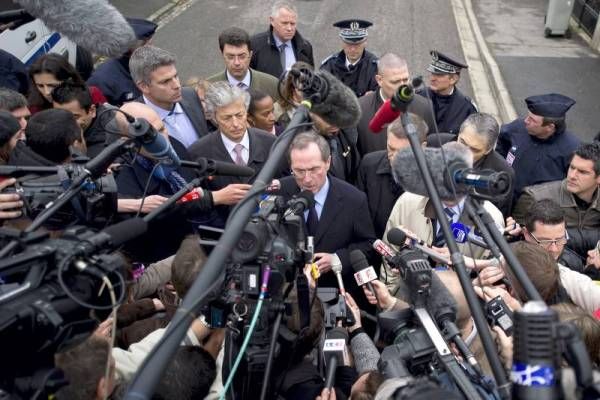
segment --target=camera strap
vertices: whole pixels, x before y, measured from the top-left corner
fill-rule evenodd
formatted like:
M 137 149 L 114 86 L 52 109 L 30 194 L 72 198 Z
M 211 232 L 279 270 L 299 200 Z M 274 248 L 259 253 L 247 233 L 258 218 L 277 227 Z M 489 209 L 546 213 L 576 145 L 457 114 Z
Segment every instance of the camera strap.
M 58 166 L 57 174 L 60 180 L 60 184 L 65 191 L 68 190 L 72 182 L 64 166 Z M 81 223 L 82 222 L 86 221 L 85 214 L 82 207 L 78 200 L 78 196 L 74 196 L 70 201 L 74 211 Z

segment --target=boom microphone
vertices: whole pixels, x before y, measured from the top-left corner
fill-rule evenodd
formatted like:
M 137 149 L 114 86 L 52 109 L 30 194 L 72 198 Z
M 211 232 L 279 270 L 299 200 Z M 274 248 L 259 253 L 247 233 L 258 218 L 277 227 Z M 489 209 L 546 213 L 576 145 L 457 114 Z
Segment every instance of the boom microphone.
M 115 249 L 129 241 L 145 233 L 148 228 L 148 223 L 141 218 L 132 218 L 113 225 L 109 226 L 100 232 L 84 240 L 76 246 L 74 252 L 76 255 L 87 256 L 93 255 L 100 250 L 110 250 Z
M 452 187 L 460 187 L 463 191 L 471 187 L 481 190 L 486 194 L 496 196 L 505 196 L 511 191 L 511 179 L 509 174 L 504 171 L 497 172 L 489 169 L 477 171 L 460 161 L 450 162 L 447 169 L 449 173 L 445 175 L 445 185 L 447 189 L 452 190 Z
M 129 123 L 128 134 L 136 140 L 150 156 L 156 159 L 167 162 L 176 166 L 181 165 L 181 161 L 167 138 L 157 132 L 151 124 L 145 118 L 135 118 L 128 114 L 123 112 L 127 118 Z
M 203 158 L 198 158 L 195 162 L 182 160 L 179 162 L 182 167 L 197 169 L 206 175 L 213 176 L 211 175 L 222 176 L 238 176 L 249 177 L 255 175 L 255 170 L 249 167 L 232 163 Z M 169 143 L 166 141 L 161 141 L 161 146 L 165 143 Z M 172 150 L 172 145 L 168 147 Z
M 453 200 L 457 199 L 452 190 L 445 187 L 446 163 L 450 164 L 456 161 L 462 162 L 468 166 L 472 166 L 473 160 L 472 154 L 467 147 L 457 142 L 451 142 L 443 145 L 442 148 L 424 148 L 423 150 L 426 161 L 431 173 L 432 178 L 442 200 Z M 395 180 L 406 191 L 417 194 L 422 196 L 429 197 L 428 192 L 423 180 L 415 158 L 411 148 L 409 147 L 399 151 L 392 161 L 392 172 Z M 456 187 L 456 196 L 466 195 L 468 191 L 463 187 Z
M 136 38 L 132 28 L 119 11 L 105 0 L 16 0 L 27 12 L 41 20 L 49 29 L 63 34 L 78 45 L 93 53 L 109 57 L 119 57 L 135 44 Z
M 314 195 L 311 191 L 307 190 L 302 190 L 299 194 L 295 196 L 287 203 L 289 208 L 284 214 L 284 218 L 292 214 L 299 215 L 303 213 L 307 210 L 314 206 L 315 201 L 314 199 Z
M 408 85 L 401 85 L 390 99 L 388 99 L 382 104 L 369 123 L 369 128 L 373 133 L 378 133 L 382 130 L 384 126 L 394 121 L 403 113 L 407 111 L 407 109 L 413 98 L 414 94 L 413 88 Z
M 357 125 L 360 119 L 361 113 L 361 109 L 356 96 L 352 90 L 329 72 L 321 70 L 314 72 L 305 68 L 293 69 L 289 72 L 293 77 L 294 84 L 298 89 L 302 91 L 305 99 L 309 104 L 310 111 L 320 117 L 328 123 L 342 129 L 353 127 Z

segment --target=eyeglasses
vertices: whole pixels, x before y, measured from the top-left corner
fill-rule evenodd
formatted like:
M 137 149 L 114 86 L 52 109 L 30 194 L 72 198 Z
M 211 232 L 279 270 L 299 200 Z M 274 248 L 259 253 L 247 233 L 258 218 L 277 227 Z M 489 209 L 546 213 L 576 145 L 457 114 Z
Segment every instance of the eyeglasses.
M 557 246 L 557 247 L 565 245 L 569 239 L 568 232 L 565 231 L 565 235 L 563 238 L 552 240 L 541 240 L 537 239 L 533 233 L 529 232 L 530 235 L 538 245 L 547 248 L 553 245 L 553 244 Z
M 292 174 L 297 177 L 302 179 L 303 178 L 308 174 L 312 176 L 316 175 L 322 171 L 323 166 L 318 166 L 308 169 L 304 170 L 296 169 L 292 169 Z

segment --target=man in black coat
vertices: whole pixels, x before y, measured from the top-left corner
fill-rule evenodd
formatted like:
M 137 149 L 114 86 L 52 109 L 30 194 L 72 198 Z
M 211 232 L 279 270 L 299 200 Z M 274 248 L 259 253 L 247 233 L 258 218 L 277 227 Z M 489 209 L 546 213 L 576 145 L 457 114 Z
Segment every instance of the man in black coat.
M 182 88 L 179 79 L 175 63 L 176 59 L 174 55 L 162 49 L 149 45 L 145 45 L 135 50 L 130 58 L 129 65 L 132 77 L 142 95 L 136 101 L 147 104 L 156 112 L 167 127 L 169 134 L 183 144 L 186 148 L 208 133 L 207 121 L 199 97 L 193 88 Z
M 402 187 L 396 183 L 392 175 L 391 162 L 398 151 L 411 145 L 400 120 L 396 120 L 387 127 L 387 149 L 369 153 L 362 160 L 359 167 L 357 177 L 357 188 L 366 193 L 370 212 L 373 222 L 376 238 L 382 238 L 391 212 L 398 198 L 404 191 Z M 413 115 L 413 122 L 416 127 L 420 142 L 424 141 L 427 135 L 427 127 L 419 117 Z
M 468 68 L 468 66 L 445 55 L 437 51 L 431 51 L 432 60 L 427 69 L 431 74 L 429 84 L 425 94 L 433 103 L 437 127 L 430 128 L 430 133 L 441 132 L 457 134 L 462 123 L 470 114 L 477 112 L 477 109 L 470 98 L 462 94 L 456 86 L 460 78 L 461 69 Z
M 359 249 L 369 258 L 372 254 L 371 244 L 375 238 L 367 201 L 365 194 L 347 183 L 327 174 L 331 163 L 328 143 L 324 138 L 312 132 L 306 132 L 297 135 L 290 146 L 290 159 L 293 176 L 281 179 L 281 194 L 288 198 L 304 190 L 314 193 L 315 205 L 304 213 L 308 235 L 314 236 L 315 260 L 321 274 L 317 285 L 324 287 L 337 287 L 336 278 L 331 271 L 332 265 L 341 263 L 343 280 L 346 289 L 358 301 L 364 299 L 364 294 L 357 286 L 353 276 L 354 271 L 350 262 L 350 252 L 355 249 Z
M 328 71 L 353 90 L 357 97 L 362 97 L 366 92 L 376 90 L 378 86 L 375 76 L 377 73 L 377 57 L 365 49 L 368 35 L 367 28 L 373 25 L 370 21 L 355 19 L 338 21 L 332 25 L 340 29 L 339 35 L 342 42 L 342 51 L 333 54 L 324 60 L 321 64 L 320 69 Z
M 482 170 L 486 169 L 498 172 L 504 172 L 508 173 L 514 185 L 515 174 L 511 166 L 507 163 L 505 159 L 498 154 L 494 150 L 499 134 L 499 126 L 497 121 L 492 115 L 484 113 L 471 114 L 461 125 L 457 141 L 468 147 L 473 155 L 474 164 L 473 168 L 477 170 Z M 505 198 L 496 197 L 490 201 L 507 217 L 511 214 L 513 192 L 511 188 Z
M 296 8 L 291 2 L 285 1 L 277 1 L 272 8 L 270 18 L 270 25 L 269 30 L 255 35 L 251 38 L 252 56 L 250 68 L 272 75 L 279 79 L 284 71 L 289 70 L 294 63 L 298 61 L 302 61 L 314 66 L 314 62 L 313 51 L 311 43 L 300 35 L 296 28 L 297 18 L 298 13 Z
M 358 133 L 358 141 L 357 145 L 359 153 L 363 156 L 368 153 L 385 149 L 387 141 L 387 132 L 384 130 L 377 134 L 373 133 L 368 127 L 371 120 L 384 102 L 393 96 L 400 86 L 410 83 L 410 77 L 407 61 L 392 53 L 387 53 L 377 61 L 377 74 L 375 78 L 379 87 L 376 91 L 370 92 L 359 98 L 359 102 L 361 109 L 361 117 L 357 127 Z M 431 101 L 420 95 L 414 96 L 408 107 L 408 111 L 424 119 L 430 131 L 435 128 L 435 121 Z
M 133 80 L 129 68 L 129 62 L 131 54 L 135 48 L 129 50 L 124 54 L 121 57 L 107 60 L 98 66 L 87 81 L 88 85 L 95 86 L 100 89 L 110 104 L 119 106 L 128 101 L 132 101 L 142 95 Z M 151 40 L 158 26 L 156 23 L 144 19 L 130 18 L 126 18 L 135 33 L 137 41 L 136 48 L 146 44 Z
M 251 177 L 217 176 L 205 182 L 204 187 L 212 191 L 222 193 L 227 196 L 227 200 L 222 206 L 216 207 L 211 219 L 203 222 L 219 228 L 224 227 L 230 211 L 230 206 L 234 205 L 245 195 L 251 184 L 264 165 L 268 157 L 271 146 L 275 140 L 275 136 L 259 129 L 247 128 L 247 108 L 249 104 L 249 93 L 236 86 L 231 86 L 225 81 L 213 83 L 207 90 L 205 96 L 207 109 L 213 114 L 219 130 L 204 137 L 192 145 L 188 150 L 192 158 L 203 157 L 250 167 L 255 170 L 255 175 Z M 276 173 L 275 177 L 281 177 L 287 169 L 283 162 L 280 168 Z

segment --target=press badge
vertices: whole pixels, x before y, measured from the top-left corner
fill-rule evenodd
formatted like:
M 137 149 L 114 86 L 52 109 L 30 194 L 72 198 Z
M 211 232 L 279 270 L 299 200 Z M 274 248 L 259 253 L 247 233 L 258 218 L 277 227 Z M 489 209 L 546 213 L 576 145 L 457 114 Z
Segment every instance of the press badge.
M 511 167 L 515 159 L 516 150 L 517 148 L 516 146 L 512 146 L 508 153 L 507 152 L 506 161 Z

